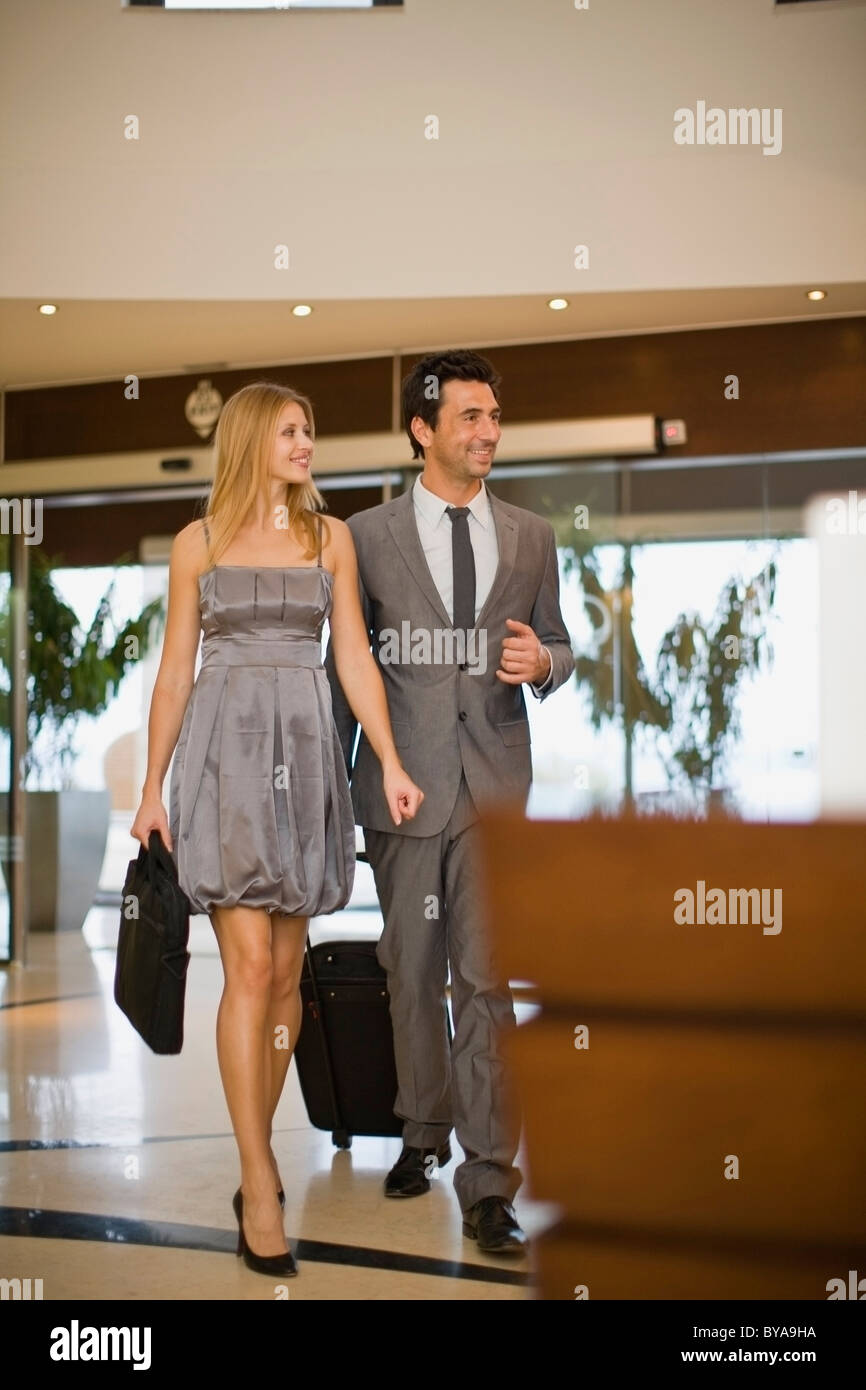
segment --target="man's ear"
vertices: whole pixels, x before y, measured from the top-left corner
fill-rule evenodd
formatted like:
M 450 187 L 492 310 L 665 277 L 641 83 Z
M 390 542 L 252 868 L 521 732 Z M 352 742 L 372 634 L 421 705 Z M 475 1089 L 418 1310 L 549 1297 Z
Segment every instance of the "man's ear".
M 432 432 L 426 422 L 419 416 L 414 416 L 410 424 L 410 429 L 414 437 L 418 443 L 423 449 L 429 446 L 432 438 Z

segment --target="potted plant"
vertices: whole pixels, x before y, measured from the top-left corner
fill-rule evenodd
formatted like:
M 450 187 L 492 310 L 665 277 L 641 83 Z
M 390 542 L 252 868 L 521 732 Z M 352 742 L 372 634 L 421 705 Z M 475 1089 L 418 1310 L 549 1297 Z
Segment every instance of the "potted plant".
M 119 627 L 113 616 L 114 579 L 100 600 L 89 628 L 83 629 L 76 613 L 58 594 L 51 575 L 63 557 L 49 557 L 38 548 L 31 550 L 28 601 L 27 749 L 22 762 L 26 802 L 26 842 L 28 846 L 29 927 L 34 930 L 72 930 L 80 928 L 94 898 L 103 862 L 110 816 L 110 792 L 73 787 L 70 773 L 79 721 L 103 714 L 129 669 L 147 654 L 157 637 L 164 607 L 161 597 L 149 602 L 138 616 Z M 0 615 L 0 728 L 8 732 L 10 726 L 9 613 L 7 604 Z M 8 818 L 8 796 L 0 798 L 1 813 Z M 47 779 L 60 783 L 49 790 L 41 786 Z M 115 562 L 119 565 L 133 560 L 127 553 Z
M 608 590 L 602 584 L 592 546 L 582 548 L 570 538 L 566 543 L 565 573 L 577 570 L 582 586 L 586 611 L 600 639 L 595 653 L 575 657 L 576 679 L 590 694 L 590 718 L 594 728 L 616 720 L 621 726 L 624 743 L 624 808 L 635 808 L 632 773 L 633 748 L 639 728 L 651 734 L 666 772 L 670 793 L 680 808 L 685 800 L 700 810 L 730 812 L 719 778 L 739 729 L 738 699 L 743 680 L 759 671 L 771 654 L 766 623 L 775 599 L 776 568 L 772 561 L 751 579 L 731 578 L 720 594 L 712 620 L 706 623 L 695 613 L 681 613 L 662 637 L 652 672 L 647 669 L 637 645 L 632 624 L 633 582 L 632 546 L 624 543 L 619 580 Z

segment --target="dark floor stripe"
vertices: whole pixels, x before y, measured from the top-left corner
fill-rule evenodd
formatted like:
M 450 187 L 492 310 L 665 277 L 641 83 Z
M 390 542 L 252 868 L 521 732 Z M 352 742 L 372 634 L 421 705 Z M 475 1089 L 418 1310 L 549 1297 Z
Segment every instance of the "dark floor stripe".
M 236 1232 L 179 1223 L 146 1221 L 83 1213 L 13 1207 L 0 1207 L 0 1235 L 34 1238 L 77 1240 L 179 1249 L 215 1253 L 235 1253 L 237 1239 Z M 517 1286 L 530 1285 L 532 1276 L 522 1270 L 497 1268 L 366 1247 L 361 1247 L 289 1237 L 293 1252 L 300 1263 L 304 1261 Z
M 57 996 L 33 999 L 27 999 L 0 1003 L 0 1010 L 4 1010 L 43 1004 L 62 1003 L 76 999 L 99 997 L 104 996 L 105 990 L 93 990 L 61 996 Z
M 85 1149 L 97 1147 L 130 1147 L 130 1145 L 122 1145 L 120 1141 L 106 1141 L 42 1140 L 34 1140 L 21 1139 L 17 1140 L 6 1140 L 0 1141 L 0 1153 L 40 1150 Z
M 83 1149 L 98 1147 L 107 1147 L 128 1150 L 132 1147 L 145 1144 L 180 1143 L 201 1140 L 222 1140 L 235 1138 L 231 1130 L 212 1133 L 189 1133 L 161 1136 L 143 1136 L 127 1139 L 78 1141 L 67 1139 L 41 1140 L 35 1139 L 20 1139 L 0 1140 L 0 1153 L 42 1150 Z M 294 1127 L 285 1127 L 275 1131 L 275 1135 L 297 1133 L 310 1127 L 301 1125 Z

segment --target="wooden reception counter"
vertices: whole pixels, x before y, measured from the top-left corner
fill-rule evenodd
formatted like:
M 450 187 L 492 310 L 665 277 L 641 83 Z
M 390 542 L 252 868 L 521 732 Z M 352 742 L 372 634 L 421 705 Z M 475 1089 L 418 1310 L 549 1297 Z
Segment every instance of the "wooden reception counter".
M 866 824 L 825 822 L 792 825 L 653 819 L 529 822 L 517 813 L 487 812 L 481 820 L 487 919 L 502 974 L 535 984 L 542 1009 L 538 1016 L 503 1040 L 523 1116 L 532 1197 L 557 1204 L 562 1218 L 533 1247 L 545 1299 L 827 1299 L 857 1270 L 866 1297 L 866 892 Z

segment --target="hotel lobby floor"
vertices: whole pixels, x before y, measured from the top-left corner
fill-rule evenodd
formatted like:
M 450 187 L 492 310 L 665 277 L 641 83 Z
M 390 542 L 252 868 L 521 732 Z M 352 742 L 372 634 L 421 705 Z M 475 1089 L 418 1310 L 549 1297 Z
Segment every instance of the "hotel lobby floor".
M 183 1052 L 175 1058 L 152 1055 L 113 1002 L 115 910 L 93 909 L 82 933 L 32 935 L 29 966 L 0 972 L 0 1278 L 41 1278 L 44 1300 L 274 1299 L 276 1281 L 250 1271 L 235 1255 L 236 1228 L 230 1204 L 240 1172 L 215 1058 L 214 1019 L 222 982 L 221 966 L 208 919 L 193 918 Z M 286 1193 L 285 1228 L 300 1270 L 285 1286 L 291 1299 L 527 1299 L 533 1296 L 533 1260 L 485 1256 L 464 1235 L 451 1177 L 463 1152 L 452 1142 L 454 1157 L 424 1197 L 399 1202 L 384 1198 L 381 1181 L 400 1151 L 400 1140 L 355 1137 L 351 1151 L 336 1151 L 329 1135 L 310 1127 L 293 1066 L 276 1118 L 274 1144 Z M 518 1196 L 515 1209 L 528 1235 L 549 1222 L 550 1210 Z M 350 934 L 324 918 L 310 929 L 313 940 Z

